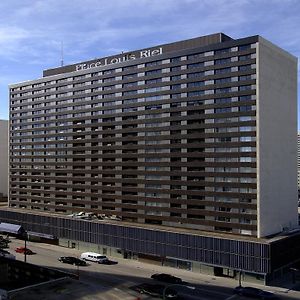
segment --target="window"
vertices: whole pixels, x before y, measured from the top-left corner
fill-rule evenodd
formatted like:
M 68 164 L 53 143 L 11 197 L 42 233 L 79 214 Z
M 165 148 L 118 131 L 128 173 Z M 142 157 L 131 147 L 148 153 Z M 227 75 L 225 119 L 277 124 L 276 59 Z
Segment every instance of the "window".
M 153 84 L 162 82 L 162 78 L 154 78 L 156 79 L 152 79 L 146 80 L 146 84 Z
M 131 66 L 123 67 L 123 71 L 128 71 L 137 69 L 137 65 L 133 65 Z
M 239 111 L 244 112 L 253 110 L 252 109 L 252 107 L 250 106 L 240 106 L 239 109 Z
M 145 97 L 145 101 L 147 102 L 148 101 L 155 101 L 162 100 L 163 99 L 161 95 L 159 95 L 155 96 Z
M 104 83 L 111 82 L 115 80 L 115 77 L 111 77 L 103 79 L 103 81 Z
M 200 96 L 204 95 L 205 92 L 203 91 L 195 91 L 191 92 L 188 92 L 188 97 L 191 97 Z
M 231 62 L 231 58 L 222 58 L 224 59 L 219 59 L 215 60 L 215 65 L 227 64 Z
M 132 79 L 137 77 L 137 73 L 133 73 L 135 74 L 131 74 L 123 75 L 123 79 L 125 80 L 128 79 Z
M 116 105 L 116 102 L 114 101 L 110 101 L 112 102 L 103 102 L 103 105 L 104 107 Z M 101 106 L 101 103 L 96 103 L 100 106 Z
M 241 96 L 239 97 L 239 101 L 250 101 L 251 99 L 251 95 L 244 95 L 246 96 Z
M 181 70 L 181 66 L 174 66 L 176 67 L 171 67 L 171 72 L 181 71 L 179 70 Z
M 147 76 L 150 76 L 158 74 L 159 74 L 163 71 L 160 69 L 156 69 L 158 70 L 153 70 L 145 72 L 146 77 Z
M 205 72 L 195 72 L 197 73 L 192 73 L 188 74 L 188 78 L 196 78 L 201 77 L 205 75 Z
M 137 86 L 137 82 L 131 82 L 129 83 L 125 83 L 123 84 L 123 88 L 133 87 Z
M 181 80 L 181 75 L 174 75 L 176 76 L 171 76 L 171 81 Z
M 176 85 L 172 85 L 170 86 L 171 90 L 177 90 L 181 88 L 181 85 L 179 84 L 174 84 Z
M 239 117 L 239 120 L 242 121 L 242 122 L 255 120 L 255 117 L 249 116 L 243 116 Z
M 194 106 L 203 105 L 204 104 L 204 100 L 196 100 L 192 101 L 188 101 L 187 103 L 187 106 Z
M 243 51 L 246 50 L 251 49 L 251 45 L 249 44 L 247 45 L 243 45 L 239 46 L 239 51 Z
M 115 94 L 113 93 L 111 94 L 107 94 L 103 95 L 103 98 L 111 98 L 115 97 Z
M 242 91 L 251 90 L 251 85 L 246 85 L 242 86 L 239 86 L 239 91 Z
M 216 79 L 215 82 L 215 84 L 219 84 L 232 82 L 231 81 L 231 77 L 227 77 L 227 78 Z
M 144 65 L 147 67 L 152 66 L 156 66 L 161 64 L 163 62 L 161 61 L 151 61 L 153 62 L 149 62 Z
M 116 71 L 113 69 L 111 70 L 104 70 L 103 73 L 105 75 L 114 73 Z
M 240 151 L 243 152 L 251 152 L 252 150 L 252 148 L 250 147 L 240 147 Z M 253 151 L 255 150 L 254 148 Z
M 252 160 L 252 158 L 250 157 L 240 157 L 240 162 L 251 162 Z
M 181 57 L 175 57 L 171 59 L 171 62 L 180 62 L 181 61 Z
M 188 60 L 193 60 L 198 59 L 202 57 L 204 57 L 204 53 L 198 53 L 196 54 L 188 55 Z
M 154 87 L 150 88 L 144 89 L 144 92 L 147 93 L 161 91 L 161 87 Z
M 241 127 L 240 128 L 240 132 L 244 132 L 251 131 L 252 130 L 251 126 L 243 126 Z
M 247 54 L 249 55 L 243 55 L 239 56 L 239 61 L 243 61 L 251 59 L 251 54 Z
M 217 108 L 215 109 L 215 113 L 222 113 L 231 112 L 232 107 L 231 109 L 231 107 L 226 107 L 224 108 Z
M 204 66 L 204 62 L 198 62 L 200 63 L 189 64 L 187 65 L 188 69 L 193 69 L 197 68 L 202 67 Z
M 241 65 L 243 66 L 239 66 L 239 71 L 242 71 L 251 70 L 251 65 Z
M 124 96 L 129 95 L 133 95 L 137 94 L 137 90 L 134 90 L 130 91 L 124 91 L 123 94 Z
M 215 99 L 215 103 L 218 104 L 232 103 L 231 102 L 231 98 L 230 97 L 228 98 L 219 98 Z
M 126 112 L 135 112 L 139 109 L 136 107 L 131 107 L 127 108 L 123 108 L 123 110 L 121 111 Z
M 188 87 L 197 87 L 204 86 L 205 85 L 204 81 L 200 81 L 198 82 L 194 82 L 188 83 Z
M 215 50 L 215 55 L 225 54 L 226 53 L 230 53 L 230 48 L 225 48 L 223 49 Z
M 172 99 L 176 99 L 181 98 L 181 93 L 176 93 L 178 94 L 172 94 L 170 95 Z
M 218 93 L 216 94 L 221 93 L 230 93 L 231 92 L 231 88 L 229 87 L 225 88 L 223 88 L 215 89 L 215 93 Z
M 137 103 L 138 101 L 138 99 L 126 99 L 128 100 L 123 100 L 123 104 L 125 105 L 128 104 Z
M 221 69 L 217 69 L 215 70 L 215 74 L 222 74 L 231 72 L 231 68 L 223 68 Z
M 252 80 L 251 75 L 242 75 L 244 76 L 239 76 L 239 81 L 251 80 L 251 78 Z
M 115 88 L 115 86 L 113 85 L 109 86 L 104 86 L 103 89 L 105 91 L 111 90 Z
M 144 108 L 147 110 L 161 109 L 162 107 L 162 105 L 149 105 Z

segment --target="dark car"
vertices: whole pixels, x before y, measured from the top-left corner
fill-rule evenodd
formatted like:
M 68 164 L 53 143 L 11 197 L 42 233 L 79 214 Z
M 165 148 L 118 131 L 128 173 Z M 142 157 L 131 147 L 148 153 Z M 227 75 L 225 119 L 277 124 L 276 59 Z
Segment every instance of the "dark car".
M 60 262 L 74 265 L 79 266 L 85 266 L 87 265 L 86 261 L 83 260 L 75 257 L 67 256 L 63 256 L 57 259 L 60 261 Z
M 24 254 L 29 255 L 35 254 L 33 251 L 28 248 L 22 247 L 17 247 L 15 250 L 15 252 Z
M 279 299 L 273 293 L 256 288 L 252 287 L 245 287 L 239 286 L 234 289 L 234 292 L 239 295 L 252 298 L 267 299 Z
M 154 274 L 150 277 L 153 279 L 159 281 L 165 282 L 167 283 L 182 284 L 182 279 L 178 277 L 173 276 L 168 274 L 162 273 L 158 274 Z
M 166 288 L 166 286 L 158 284 L 152 284 L 144 283 L 139 285 L 131 287 L 131 289 L 132 289 L 142 294 L 147 294 L 153 297 L 163 298 L 164 290 L 165 292 L 165 299 L 178 299 L 178 296 L 176 291 L 171 288 L 164 289 Z
M 102 262 L 101 263 L 101 264 L 110 265 L 115 265 L 119 263 L 117 261 L 113 261 L 108 259 Z

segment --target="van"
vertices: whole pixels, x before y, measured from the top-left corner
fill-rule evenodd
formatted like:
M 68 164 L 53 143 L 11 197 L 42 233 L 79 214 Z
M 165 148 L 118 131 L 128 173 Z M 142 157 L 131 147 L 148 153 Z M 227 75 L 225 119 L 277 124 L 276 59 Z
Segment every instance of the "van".
M 103 264 L 108 262 L 108 258 L 104 255 L 102 255 L 98 253 L 88 252 L 86 252 L 81 254 L 80 258 L 86 261 L 91 261 L 99 263 L 99 264 Z

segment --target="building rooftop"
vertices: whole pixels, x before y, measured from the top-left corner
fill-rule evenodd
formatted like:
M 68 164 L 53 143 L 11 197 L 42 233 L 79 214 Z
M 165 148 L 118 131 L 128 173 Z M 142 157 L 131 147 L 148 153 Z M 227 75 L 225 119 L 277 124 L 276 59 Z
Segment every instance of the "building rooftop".
M 247 235 L 228 234 L 220 232 L 207 231 L 190 229 L 182 228 L 177 228 L 166 226 L 160 226 L 148 224 L 133 223 L 129 222 L 121 221 L 106 219 L 102 220 L 98 219 L 86 220 L 88 219 L 80 219 L 81 221 L 97 223 L 103 223 L 118 226 L 124 226 L 151 230 L 158 231 L 164 231 L 184 234 L 188 234 L 204 236 L 227 239 L 237 240 L 244 241 L 248 241 L 268 244 L 280 240 L 284 239 L 292 235 L 300 235 L 300 229 L 291 230 L 288 232 L 282 232 L 272 236 L 269 238 L 257 238 L 253 236 Z M 74 219 L 74 217 L 67 215 L 57 213 L 53 212 L 50 213 L 46 212 L 38 212 L 38 215 L 41 215 L 51 217 L 68 219 Z M 0 210 L 30 214 L 37 214 L 37 212 L 33 211 L 15 208 L 7 207 L 0 207 Z

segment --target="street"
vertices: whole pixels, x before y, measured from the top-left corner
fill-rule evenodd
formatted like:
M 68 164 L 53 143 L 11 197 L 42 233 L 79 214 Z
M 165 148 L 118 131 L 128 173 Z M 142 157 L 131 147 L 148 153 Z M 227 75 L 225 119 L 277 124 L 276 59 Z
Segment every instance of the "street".
M 89 262 L 87 266 L 80 266 L 80 267 L 62 263 L 57 260 L 61 256 L 71 256 L 80 257 L 81 251 L 78 250 L 40 243 L 27 242 L 27 247 L 37 253 L 33 255 L 27 255 L 27 262 L 39 265 L 50 267 L 77 274 L 79 277 L 79 281 L 74 281 L 70 284 L 59 289 L 43 291 L 43 298 L 36 299 L 81 299 L 118 300 L 131 300 L 140 299 L 147 300 L 158 299 L 146 295 L 142 295 L 129 288 L 133 286 L 142 283 L 159 283 L 149 278 L 154 273 L 158 273 L 165 272 L 181 278 L 186 282 L 186 286 L 180 285 L 171 287 L 176 290 L 181 299 L 192 300 L 238 300 L 247 299 L 233 294 L 233 288 L 237 285 L 236 281 L 224 278 L 217 278 L 182 270 L 158 266 L 139 262 L 134 260 L 118 259 L 118 264 L 106 265 Z M 18 240 L 13 238 L 10 244 L 10 252 L 16 255 L 16 259 L 24 261 L 24 255 L 14 251 L 15 247 L 24 246 L 24 241 Z M 288 293 L 278 289 L 275 293 L 280 296 L 280 299 L 299 299 L 299 293 L 292 291 Z M 195 289 L 188 288 L 195 287 Z

